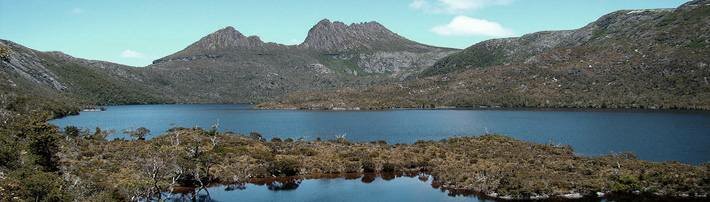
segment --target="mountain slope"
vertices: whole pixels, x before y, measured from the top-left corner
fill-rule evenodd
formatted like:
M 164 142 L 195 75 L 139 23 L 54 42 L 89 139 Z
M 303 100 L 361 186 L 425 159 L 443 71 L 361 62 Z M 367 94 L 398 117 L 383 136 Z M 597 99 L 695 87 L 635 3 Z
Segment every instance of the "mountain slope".
M 128 104 L 164 102 L 170 102 L 162 97 L 162 94 L 145 84 L 136 73 L 138 69 L 113 63 L 80 59 L 58 52 L 42 52 L 30 49 L 10 41 L 0 40 L 1 57 L 0 64 L 0 107 L 5 113 L 9 111 L 22 112 L 45 109 L 61 116 L 77 110 L 77 107 L 89 105 Z
M 496 39 L 482 42 L 440 60 L 431 68 L 424 71 L 417 80 L 376 86 L 364 90 L 356 89 L 346 89 L 325 93 L 301 92 L 292 94 L 280 103 L 267 103 L 263 107 L 313 107 L 317 108 L 346 107 L 381 107 L 480 106 L 537 107 L 584 107 L 607 108 L 633 107 L 710 109 L 710 39 L 710 0 L 691 1 L 675 9 L 627 10 L 611 13 L 584 27 L 576 30 L 539 32 L 516 38 Z
M 303 44 L 290 46 L 273 43 L 265 43 L 256 36 L 245 36 L 232 27 L 227 27 L 206 36 L 181 51 L 157 60 L 142 73 L 154 86 L 172 95 L 181 102 L 255 102 L 275 100 L 290 92 L 306 90 L 319 90 L 334 89 L 346 87 L 361 88 L 375 84 L 407 79 L 411 76 L 433 65 L 435 61 L 457 51 L 453 49 L 433 47 L 414 42 L 397 35 L 378 23 L 372 22 L 347 25 L 341 22 L 322 20 L 311 29 Z
M 611 13 L 584 27 L 576 30 L 539 32 L 517 38 L 495 39 L 476 44 L 457 54 L 453 54 L 437 62 L 435 66 L 425 71 L 423 75 L 432 75 L 452 72 L 463 69 L 480 68 L 489 66 L 520 63 L 526 64 L 552 62 L 552 61 L 539 61 L 542 55 L 558 56 L 564 53 L 557 53 L 571 49 L 593 48 L 618 49 L 626 49 L 633 48 L 631 52 L 643 52 L 649 54 L 660 50 L 669 52 L 661 54 L 668 54 L 693 48 L 699 49 L 707 45 L 708 15 L 707 1 L 692 1 L 676 9 L 662 9 L 624 10 Z M 598 52 L 585 52 L 586 56 L 606 54 Z M 551 58 L 556 61 L 565 61 L 569 58 Z M 630 53 L 620 52 L 616 54 L 628 56 Z M 647 59 L 652 60 L 657 58 Z

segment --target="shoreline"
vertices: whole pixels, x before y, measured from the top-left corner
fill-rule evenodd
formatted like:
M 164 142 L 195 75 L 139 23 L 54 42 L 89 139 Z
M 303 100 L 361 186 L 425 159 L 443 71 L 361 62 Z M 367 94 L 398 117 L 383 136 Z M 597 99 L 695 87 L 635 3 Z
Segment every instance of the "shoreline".
M 307 180 L 330 180 L 334 179 L 351 180 L 359 180 L 364 184 L 368 184 L 379 178 L 387 182 L 394 179 L 403 177 L 412 178 L 417 178 L 421 183 L 425 183 L 435 190 L 440 190 L 445 193 L 450 197 L 474 197 L 480 200 L 509 201 L 533 200 L 537 201 L 544 200 L 551 200 L 555 201 L 566 200 L 578 200 L 591 201 L 614 200 L 632 200 L 637 199 L 659 201 L 675 201 L 679 200 L 690 201 L 703 201 L 708 197 L 690 197 L 664 196 L 645 193 L 630 193 L 598 192 L 593 195 L 583 195 L 579 193 L 571 193 L 551 196 L 547 195 L 538 195 L 527 197 L 514 197 L 506 195 L 499 195 L 496 193 L 488 193 L 472 190 L 455 188 L 436 181 L 436 177 L 426 172 L 400 172 L 396 173 L 355 173 L 333 174 L 312 174 L 304 176 L 277 177 L 261 178 L 252 178 L 245 181 L 247 182 L 231 183 L 222 183 L 218 182 L 212 183 L 203 188 L 207 189 L 222 186 L 227 187 L 234 186 L 243 188 L 236 188 L 240 191 L 244 189 L 246 184 L 262 186 L 273 186 L 276 188 L 267 188 L 272 191 L 291 190 L 297 191 L 301 182 Z M 196 187 L 182 186 L 180 187 L 172 187 L 177 191 L 170 192 L 173 194 L 193 194 L 201 190 L 201 187 Z M 434 178 L 428 183 L 430 178 Z
M 473 111 L 531 111 L 554 112 L 681 112 L 679 113 L 686 112 L 710 113 L 710 109 L 660 109 L 638 108 L 562 108 L 548 107 L 544 108 L 526 107 L 451 107 L 441 108 L 399 107 L 383 108 L 379 109 L 357 108 L 346 108 L 342 109 L 324 108 L 308 108 L 286 107 L 280 108 L 256 107 L 253 109 L 262 110 L 283 110 L 306 111 L 331 111 L 335 112 L 342 111 L 383 111 L 406 110 L 421 110 L 426 111 L 449 110 L 460 110 L 464 111 L 468 110 Z
M 499 135 L 485 135 L 477 137 L 454 137 L 439 141 L 419 141 L 413 144 L 353 143 L 343 139 L 324 141 L 304 141 L 291 139 L 266 141 L 257 134 L 244 135 L 223 133 L 195 128 L 175 128 L 150 140 L 120 140 L 114 141 L 83 139 L 69 140 L 65 146 L 64 170 L 68 171 L 82 169 L 81 173 L 66 172 L 69 179 L 77 179 L 100 177 L 101 181 L 118 182 L 124 174 L 132 176 L 130 181 L 114 185 L 126 189 L 122 193 L 140 193 L 129 197 L 152 197 L 157 186 L 161 191 L 176 186 L 204 187 L 210 184 L 232 184 L 276 177 L 301 178 L 330 175 L 374 173 L 429 173 L 441 187 L 459 192 L 471 191 L 502 199 L 523 199 L 594 196 L 598 193 L 652 194 L 660 197 L 699 198 L 706 199 L 710 189 L 707 184 L 702 183 L 710 174 L 710 164 L 692 165 L 675 162 L 650 162 L 636 159 L 632 154 L 621 154 L 593 157 L 577 156 L 570 147 L 558 147 L 553 145 L 530 143 Z M 107 168 L 122 168 L 114 173 L 103 175 Z M 155 182 L 143 185 L 134 182 Z
M 282 110 L 305 111 L 324 111 L 328 112 L 349 111 L 383 111 L 406 110 L 414 110 L 435 111 L 439 110 L 486 111 L 531 111 L 554 112 L 681 112 L 710 113 L 710 109 L 700 108 L 635 108 L 631 107 L 609 108 L 574 107 L 503 107 L 497 106 L 485 107 L 453 106 L 429 108 L 427 107 L 392 107 L 370 108 L 350 107 L 352 108 L 312 107 L 261 107 L 260 104 L 246 103 L 146 103 L 142 104 L 124 104 L 102 105 L 97 105 L 94 107 L 103 108 L 101 111 L 83 111 L 89 108 L 82 108 L 73 113 L 67 115 L 54 118 L 52 119 L 57 119 L 69 116 L 77 115 L 82 112 L 99 112 L 107 110 L 107 107 L 136 106 L 141 106 L 180 105 L 238 105 L 251 106 L 250 110 Z

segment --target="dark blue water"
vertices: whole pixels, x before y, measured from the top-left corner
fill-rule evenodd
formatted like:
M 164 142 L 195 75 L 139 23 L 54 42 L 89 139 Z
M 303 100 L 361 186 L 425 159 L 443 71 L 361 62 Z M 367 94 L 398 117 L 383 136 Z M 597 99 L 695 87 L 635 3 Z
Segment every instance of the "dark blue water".
M 240 189 L 230 189 L 226 186 L 220 186 L 208 188 L 207 191 L 202 190 L 196 194 L 176 194 L 170 197 L 168 201 L 190 201 L 193 197 L 199 201 L 249 201 L 289 201 L 296 202 L 319 201 L 336 201 L 340 202 L 355 201 L 380 201 L 384 202 L 407 201 L 420 201 L 424 202 L 441 201 L 472 201 L 474 200 L 485 201 L 474 196 L 449 195 L 448 192 L 432 188 L 431 183 L 431 177 L 426 181 L 421 181 L 417 178 L 403 177 L 399 177 L 389 180 L 385 180 L 378 178 L 371 182 L 364 183 L 362 178 L 348 180 L 343 178 L 335 179 L 304 180 L 290 189 L 276 189 L 267 185 L 260 185 L 248 184 Z
M 51 121 L 61 127 L 71 125 L 87 128 L 96 128 L 121 130 L 144 126 L 153 131 L 153 136 L 175 126 L 188 127 L 196 126 L 206 128 L 218 122 L 221 130 L 245 133 L 256 131 L 268 138 L 276 136 L 283 137 L 314 139 L 318 137 L 325 139 L 333 139 L 335 135 L 347 134 L 346 138 L 352 141 L 364 141 L 385 140 L 390 143 L 411 143 L 417 140 L 437 140 L 453 136 L 478 135 L 488 132 L 501 133 L 518 139 L 540 143 L 569 144 L 581 155 L 600 155 L 615 152 L 633 152 L 642 159 L 656 161 L 677 161 L 696 164 L 710 161 L 710 113 L 704 112 L 634 111 L 605 111 L 601 112 L 512 110 L 403 110 L 377 111 L 340 111 L 256 110 L 249 105 L 136 105 L 108 107 L 105 112 L 84 112 L 77 116 L 73 116 Z M 118 134 L 110 138 L 126 136 Z

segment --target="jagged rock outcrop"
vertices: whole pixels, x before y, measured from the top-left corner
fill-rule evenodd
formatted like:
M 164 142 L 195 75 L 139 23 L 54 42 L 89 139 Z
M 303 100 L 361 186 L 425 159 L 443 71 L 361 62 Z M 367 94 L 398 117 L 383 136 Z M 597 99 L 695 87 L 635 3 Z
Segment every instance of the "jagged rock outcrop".
M 416 52 L 429 51 L 436 49 L 435 47 L 420 44 L 407 39 L 391 31 L 379 23 L 375 22 L 354 23 L 349 25 L 338 21 L 331 22 L 330 20 L 324 19 L 319 22 L 309 30 L 308 34 L 304 42 L 298 46 L 301 48 L 310 49 L 336 53 L 341 52 L 369 50 L 392 51 L 411 51 Z
M 233 27 L 229 26 L 212 33 L 204 37 L 182 50 L 167 57 L 156 60 L 154 63 L 158 63 L 175 60 L 188 61 L 199 59 L 215 59 L 221 57 L 224 51 L 237 50 L 243 50 L 262 51 L 271 49 L 286 48 L 286 46 L 273 43 L 265 43 L 257 36 L 245 36 Z
M 186 48 L 187 51 L 202 51 L 219 50 L 233 48 L 255 48 L 264 46 L 264 42 L 260 40 L 259 36 L 245 36 L 234 28 L 230 26 L 228 26 L 200 39 L 199 41 L 191 45 Z

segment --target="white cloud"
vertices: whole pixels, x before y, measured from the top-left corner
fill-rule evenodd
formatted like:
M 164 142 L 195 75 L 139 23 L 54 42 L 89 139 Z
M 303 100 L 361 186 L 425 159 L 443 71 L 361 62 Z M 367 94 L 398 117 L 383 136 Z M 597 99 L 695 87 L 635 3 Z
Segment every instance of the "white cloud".
M 121 57 L 126 58 L 143 58 L 144 56 L 144 54 L 139 52 L 128 49 L 125 50 L 121 52 Z
M 487 6 L 496 5 L 505 5 L 509 4 L 514 0 L 415 0 L 409 4 L 410 8 L 427 12 L 440 13 L 459 14 L 474 10 L 480 9 Z
M 413 2 L 409 4 L 410 7 L 414 9 L 423 9 L 421 10 L 428 8 L 430 5 L 428 1 L 424 0 L 414 0 Z
M 486 20 L 482 19 L 478 19 L 465 16 L 456 16 L 452 21 L 445 25 L 440 25 L 432 28 L 431 31 L 437 34 L 444 36 L 477 36 L 500 37 L 507 37 L 515 35 L 512 31 L 504 27 L 499 23 Z
M 72 14 L 82 14 L 84 12 L 83 9 L 79 8 L 73 8 L 71 11 Z

